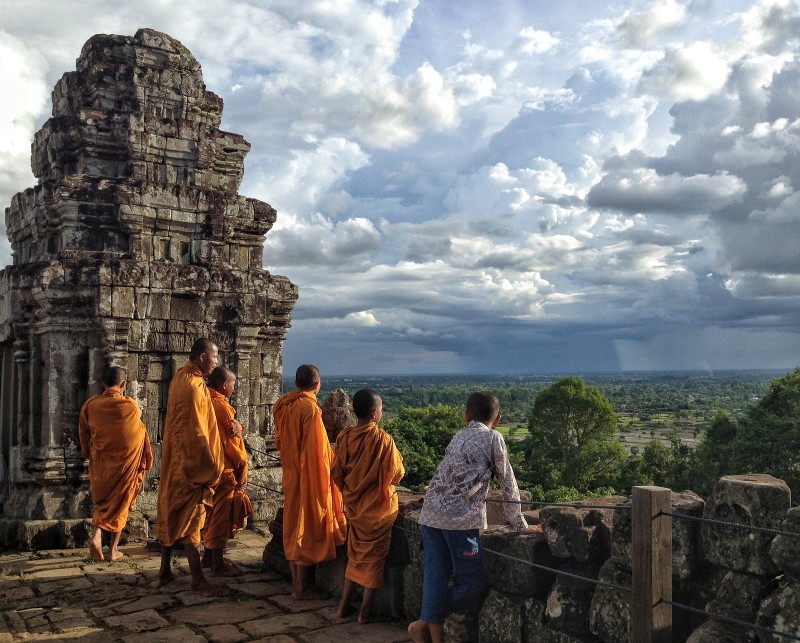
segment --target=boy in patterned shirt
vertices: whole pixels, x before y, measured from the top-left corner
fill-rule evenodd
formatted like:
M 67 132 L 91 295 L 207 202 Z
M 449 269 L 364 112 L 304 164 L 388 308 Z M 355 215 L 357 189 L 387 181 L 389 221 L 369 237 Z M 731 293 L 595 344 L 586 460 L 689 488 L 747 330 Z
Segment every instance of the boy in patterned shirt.
M 409 625 L 408 630 L 415 643 L 442 643 L 444 618 L 451 612 L 463 613 L 479 609 L 485 593 L 486 585 L 479 531 L 487 527 L 485 501 L 493 476 L 501 483 L 503 498 L 512 502 L 504 504 L 505 514 L 511 524 L 519 531 L 529 530 L 519 504 L 519 491 L 502 435 L 494 429 L 501 420 L 498 397 L 491 392 L 474 392 L 468 398 L 465 417 L 468 425 L 455 435 L 448 446 L 444 457 L 427 489 L 419 520 L 422 538 L 424 573 L 421 618 Z

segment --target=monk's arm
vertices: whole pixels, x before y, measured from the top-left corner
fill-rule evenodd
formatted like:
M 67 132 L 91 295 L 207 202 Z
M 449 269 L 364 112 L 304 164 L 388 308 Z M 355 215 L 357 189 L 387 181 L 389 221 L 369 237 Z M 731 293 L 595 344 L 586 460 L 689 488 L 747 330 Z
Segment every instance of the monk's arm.
M 302 456 L 307 458 L 307 470 L 313 473 L 310 482 L 310 487 L 318 499 L 328 498 L 330 494 L 331 468 L 331 450 L 322 419 L 321 412 L 318 408 L 307 412 L 310 414 L 303 420 L 306 426 L 304 452 Z
M 396 485 L 403 477 L 405 473 L 402 456 L 394 443 L 392 438 L 391 445 L 391 449 L 394 475 L 391 484 Z
M 144 446 L 143 455 L 140 467 L 143 470 L 149 470 L 152 468 L 154 459 L 153 458 L 151 442 L 146 428 L 142 423 L 142 428 L 144 431 Z
M 212 485 L 218 480 L 222 470 L 222 462 L 217 462 L 214 456 L 214 451 L 210 443 L 210 439 L 214 432 L 209 425 L 212 421 L 216 429 L 216 418 L 209 398 L 204 395 L 202 389 L 193 389 L 191 402 L 188 406 L 189 417 L 186 418 L 187 426 L 186 436 L 184 474 L 189 482 L 200 485 Z
M 344 488 L 344 483 L 345 473 L 343 463 L 342 455 L 346 450 L 347 447 L 340 438 L 340 441 L 335 452 L 330 472 L 330 478 L 340 490 Z
M 91 448 L 91 434 L 88 422 L 88 403 L 85 403 L 82 408 L 79 417 L 79 440 L 80 442 L 82 455 L 86 458 L 90 458 Z

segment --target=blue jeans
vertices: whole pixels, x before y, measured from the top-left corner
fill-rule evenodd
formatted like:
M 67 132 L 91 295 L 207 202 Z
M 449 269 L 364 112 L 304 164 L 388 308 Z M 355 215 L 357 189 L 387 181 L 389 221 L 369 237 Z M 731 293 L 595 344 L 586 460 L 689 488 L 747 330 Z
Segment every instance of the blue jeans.
M 442 624 L 449 613 L 464 613 L 479 609 L 485 596 L 486 582 L 483 561 L 483 554 L 479 539 L 479 530 L 447 530 L 421 525 L 424 569 L 422 607 L 420 619 L 430 623 Z

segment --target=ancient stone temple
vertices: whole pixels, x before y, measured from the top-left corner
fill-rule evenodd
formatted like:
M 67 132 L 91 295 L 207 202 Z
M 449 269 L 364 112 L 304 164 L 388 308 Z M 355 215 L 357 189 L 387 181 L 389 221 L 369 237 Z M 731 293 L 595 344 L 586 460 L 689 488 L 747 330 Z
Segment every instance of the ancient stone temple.
M 184 362 L 195 338 L 210 336 L 220 347 L 221 362 L 239 374 L 235 402 L 250 437 L 265 448 L 272 433 L 271 406 L 281 392 L 282 343 L 298 291 L 287 278 L 272 275 L 262 268 L 263 242 L 277 215 L 269 204 L 238 195 L 249 144 L 242 136 L 219 130 L 223 100 L 205 88 L 199 63 L 183 45 L 165 34 L 143 28 L 134 37 L 99 35 L 88 40 L 79 56 L 76 70 L 64 74 L 54 88 L 52 116 L 34 137 L 31 166 L 39 184 L 15 195 L 5 215 L 14 263 L 0 272 L 0 451 L 8 468 L 9 495 L 0 518 L 0 544 L 20 540 L 33 521 L 68 534 L 74 522 L 91 515 L 85 464 L 77 443 L 78 413 L 86 398 L 100 391 L 99 378 L 106 365 L 117 364 L 128 369 L 128 393 L 140 403 L 157 460 L 138 505 L 148 519 L 154 520 L 160 446 L 170 377 Z

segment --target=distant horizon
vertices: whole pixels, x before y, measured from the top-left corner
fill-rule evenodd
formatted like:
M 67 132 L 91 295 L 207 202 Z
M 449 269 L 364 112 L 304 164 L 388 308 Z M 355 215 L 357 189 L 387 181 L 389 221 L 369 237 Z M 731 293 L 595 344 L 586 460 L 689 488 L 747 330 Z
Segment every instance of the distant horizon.
M 712 377 L 716 375 L 745 374 L 773 374 L 788 373 L 800 367 L 800 364 L 787 370 L 782 368 L 752 368 L 730 369 L 689 369 L 602 371 L 563 371 L 516 373 L 492 373 L 458 372 L 426 373 L 395 373 L 373 374 L 364 373 L 358 374 L 327 374 L 321 370 L 321 375 L 324 389 L 325 380 L 355 379 L 359 380 L 380 379 L 468 377 L 472 379 L 487 379 L 498 378 L 513 379 L 537 377 L 542 378 L 557 377 L 612 376 L 663 375 L 700 375 L 705 374 Z M 283 380 L 293 380 L 295 375 L 284 368 Z

